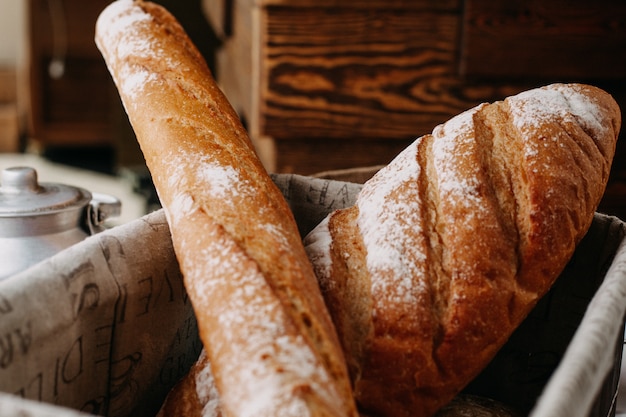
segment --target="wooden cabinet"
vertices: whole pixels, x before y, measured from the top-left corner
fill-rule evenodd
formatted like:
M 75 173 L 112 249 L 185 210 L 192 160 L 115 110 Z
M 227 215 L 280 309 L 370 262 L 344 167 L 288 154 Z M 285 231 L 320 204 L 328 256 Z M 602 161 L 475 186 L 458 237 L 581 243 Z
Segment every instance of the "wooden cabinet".
M 537 0 L 413 0 L 357 0 L 348 2 L 335 0 L 204 0 L 204 11 L 223 44 L 216 55 L 216 78 L 245 123 L 268 169 L 280 172 L 310 173 L 325 170 L 386 163 L 410 142 L 456 114 L 485 101 L 494 101 L 527 89 L 557 81 L 588 82 L 607 89 L 626 110 L 626 5 L 620 0 L 587 1 L 583 0 L 546 2 Z M 625 215 L 626 152 L 620 143 L 609 188 L 605 205 L 611 212 Z
M 102 146 L 113 145 L 112 120 L 119 108 L 119 100 L 115 95 L 114 86 L 94 41 L 95 22 L 99 14 L 111 0 L 72 1 L 68 0 L 28 0 L 28 52 L 31 137 L 45 146 Z M 51 67 L 55 62 L 63 68 L 55 75 Z

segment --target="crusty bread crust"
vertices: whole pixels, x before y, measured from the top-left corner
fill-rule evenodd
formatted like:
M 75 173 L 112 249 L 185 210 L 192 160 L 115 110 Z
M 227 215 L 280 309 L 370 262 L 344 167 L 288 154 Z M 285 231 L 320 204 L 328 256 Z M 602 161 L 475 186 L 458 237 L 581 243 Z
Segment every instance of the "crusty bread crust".
M 365 184 L 354 207 L 334 212 L 304 239 L 345 351 L 360 410 L 379 416 L 429 416 L 453 398 L 489 361 L 557 278 L 590 225 L 606 185 L 621 122 L 619 107 L 607 93 L 592 86 L 556 84 L 531 90 L 492 104 L 482 104 L 457 116 L 416 141 Z
M 149 2 L 122 0 L 111 3 L 101 14 L 96 25 L 96 42 L 114 79 L 167 216 L 186 288 L 198 319 L 199 331 L 211 365 L 224 414 L 231 416 L 356 416 L 356 411 L 342 351 L 311 266 L 306 256 L 294 219 L 284 198 L 261 164 L 238 117 L 216 84 L 204 60 L 173 16 L 160 6 Z

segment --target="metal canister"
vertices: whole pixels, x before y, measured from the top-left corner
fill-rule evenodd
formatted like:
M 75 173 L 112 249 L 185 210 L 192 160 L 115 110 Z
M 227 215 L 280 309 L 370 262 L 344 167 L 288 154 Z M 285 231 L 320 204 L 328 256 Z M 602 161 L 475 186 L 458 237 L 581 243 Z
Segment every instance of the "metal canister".
M 121 203 L 117 198 L 104 194 L 93 193 L 82 188 L 58 183 L 39 183 L 36 169 L 29 167 L 13 167 L 2 170 L 0 178 L 0 280 L 7 278 L 102 230 L 106 219 L 121 215 Z

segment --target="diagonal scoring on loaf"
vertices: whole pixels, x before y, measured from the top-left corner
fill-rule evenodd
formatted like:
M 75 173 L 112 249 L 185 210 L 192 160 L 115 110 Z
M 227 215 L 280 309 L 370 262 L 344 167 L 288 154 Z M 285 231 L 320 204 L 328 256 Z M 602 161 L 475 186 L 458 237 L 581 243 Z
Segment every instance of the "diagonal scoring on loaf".
M 392 167 L 388 167 L 364 187 L 357 203 L 359 210 L 359 225 L 367 251 L 368 271 L 379 279 L 371 284 L 375 302 L 373 317 L 383 317 L 392 325 L 401 317 L 389 316 L 385 309 L 403 302 L 410 306 L 424 289 L 415 287 L 427 285 L 421 277 L 433 276 L 418 268 L 430 256 L 424 252 L 436 247 L 455 249 L 439 254 L 445 267 L 438 271 L 448 278 L 456 274 L 460 280 L 464 271 L 476 269 L 478 263 L 488 261 L 492 270 L 493 256 L 503 257 L 503 265 L 516 264 L 518 245 L 525 244 L 516 232 L 529 217 L 538 217 L 543 209 L 534 199 L 559 198 L 548 189 L 546 197 L 512 185 L 512 176 L 523 176 L 530 183 L 544 180 L 542 176 L 553 175 L 552 185 L 558 185 L 561 175 L 558 169 L 540 170 L 534 167 L 541 163 L 556 165 L 553 154 L 537 151 L 535 144 L 522 141 L 516 130 L 526 130 L 543 117 L 554 118 L 554 108 L 564 109 L 565 115 L 575 117 L 579 124 L 596 127 L 593 137 L 604 137 L 606 130 L 588 110 L 594 108 L 589 102 L 581 104 L 582 96 L 576 96 L 579 106 L 570 106 L 561 89 L 541 90 L 540 97 L 524 95 L 510 99 L 519 111 L 513 113 L 512 126 L 499 126 L 492 120 L 503 115 L 499 104 L 479 106 L 458 116 L 417 141 L 397 158 Z M 588 151 L 584 158 L 570 158 L 564 150 L 565 160 L 558 165 L 562 168 L 573 159 L 574 167 L 582 163 L 599 166 L 605 177 L 608 171 L 604 155 Z M 482 276 L 494 278 L 505 273 L 515 279 L 517 270 L 506 268 L 486 271 Z M 473 250 L 471 265 L 456 264 L 455 254 Z M 569 136 L 559 132 L 543 146 L 570 146 L 562 143 Z M 425 245 L 420 241 L 422 229 L 431 224 L 433 244 Z M 468 247 L 464 247 L 474 233 L 488 234 L 492 237 Z M 526 161 L 519 161 L 517 151 L 506 152 L 506 148 L 523 148 Z M 506 157 L 497 161 L 489 150 L 497 146 L 497 153 Z M 506 244 L 509 253 L 500 253 L 502 248 L 495 247 L 494 242 Z M 422 158 L 429 173 L 423 173 L 417 158 Z M 523 173 L 518 167 L 525 164 L 530 167 Z M 574 151 L 582 146 L 580 142 L 573 142 Z M 429 181 L 416 181 L 425 174 Z M 407 244 L 407 235 L 416 239 Z M 527 283 L 522 279 L 519 283 L 523 288 Z M 425 148 L 425 152 L 417 152 L 418 147 Z M 454 294 L 448 294 L 453 298 L 443 305 L 453 302 Z M 432 158 L 423 157 L 430 151 Z M 402 317 L 411 316 L 407 310 Z M 399 200 L 393 193 L 402 194 Z M 598 145 L 589 137 L 591 145 Z M 540 229 L 546 224 L 535 224 Z M 393 204 L 383 204 L 387 199 Z M 582 197 L 582 204 L 589 200 Z M 519 143 L 510 143 L 513 138 Z
M 344 347 L 360 407 L 375 414 L 399 416 L 428 416 L 450 399 L 482 369 L 560 273 L 589 226 L 606 185 L 621 119 L 616 102 L 607 94 L 592 86 L 555 84 L 510 97 L 500 102 L 480 105 L 457 116 L 418 139 L 365 184 L 354 207 L 331 214 L 304 241 Z

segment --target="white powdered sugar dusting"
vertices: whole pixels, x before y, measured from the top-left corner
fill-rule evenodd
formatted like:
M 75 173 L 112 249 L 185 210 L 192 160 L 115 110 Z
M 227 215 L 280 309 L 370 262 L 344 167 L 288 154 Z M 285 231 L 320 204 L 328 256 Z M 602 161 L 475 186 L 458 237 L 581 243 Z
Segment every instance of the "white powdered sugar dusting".
M 143 69 L 124 67 L 119 70 L 119 87 L 121 91 L 123 91 L 126 96 L 135 97 L 142 93 L 146 84 L 157 79 L 156 74 Z M 129 105 L 127 99 L 123 102 L 125 106 Z
M 163 155 L 168 189 L 176 190 L 171 202 L 165 205 L 174 224 L 184 227 L 183 222 L 201 209 L 209 217 L 194 236 L 181 239 L 174 235 L 179 254 L 194 252 L 188 260 L 184 257 L 181 266 L 186 273 L 185 281 L 194 305 L 214 305 L 210 313 L 213 331 L 206 333 L 204 343 L 209 345 L 213 356 L 220 358 L 219 377 L 229 389 L 222 394 L 222 407 L 236 407 L 238 416 L 269 415 L 262 410 L 288 409 L 286 416 L 306 416 L 307 403 L 294 391 L 294 387 L 308 386 L 331 404 L 339 397 L 326 370 L 305 340 L 284 325 L 291 320 L 257 265 L 229 234 L 228 230 L 211 223 L 210 217 L 214 211 L 236 212 L 238 201 L 249 201 L 258 194 L 259 188 L 252 185 L 236 167 L 217 164 L 212 155 L 187 155 L 178 151 Z M 288 238 L 280 227 L 259 221 L 257 232 L 265 233 L 283 252 L 289 249 Z M 198 202 L 191 196 L 200 187 L 206 198 Z M 258 218 L 265 219 L 264 213 L 258 212 Z
M 423 214 L 425 208 L 419 179 L 422 168 L 417 161 L 418 148 L 425 137 L 418 139 L 364 185 L 356 203 L 359 209 L 358 224 L 367 253 L 366 260 L 372 283 L 372 296 L 375 315 L 383 309 L 385 304 L 400 308 L 410 308 L 420 296 L 429 291 L 425 265 L 429 243 L 423 230 Z M 473 138 L 472 132 L 473 115 L 484 105 L 480 105 L 457 116 L 434 130 L 432 143 L 433 167 L 437 175 L 436 180 L 440 199 L 468 208 L 467 212 L 479 217 L 484 202 L 480 192 L 479 173 L 470 174 L 467 170 L 481 170 L 475 160 L 478 146 Z M 456 224 L 447 224 L 452 229 Z
M 196 173 L 198 182 L 206 184 L 211 194 L 218 198 L 224 197 L 227 193 L 231 194 L 241 192 L 247 188 L 249 193 L 254 193 L 253 188 L 245 181 L 241 180 L 239 172 L 233 167 L 220 165 L 218 161 L 212 161 L 201 165 Z
M 521 132 L 538 128 L 543 124 L 553 122 L 558 118 L 566 121 L 571 120 L 592 133 L 591 137 L 603 137 L 608 127 L 602 124 L 602 117 L 601 110 L 593 99 L 579 91 L 576 87 L 564 84 L 554 84 L 545 87 L 527 91 L 506 99 L 509 103 L 513 123 Z M 525 155 L 532 158 L 542 152 L 540 146 L 548 147 L 554 145 L 558 146 L 562 145 L 557 137 L 552 137 L 552 144 L 548 141 L 544 141 L 540 144 L 535 141 L 525 143 Z
M 221 377 L 230 388 L 223 395 L 224 404 L 237 408 L 236 414 L 242 417 L 264 415 L 263 411 L 285 409 L 285 416 L 307 416 L 307 404 L 293 391 L 296 387 L 309 386 L 331 404 L 338 395 L 333 389 L 331 379 L 302 336 L 289 333 L 281 323 L 289 322 L 281 305 L 263 276 L 254 263 L 237 254 L 241 252 L 231 239 L 211 236 L 212 231 L 199 231 L 205 234 L 205 247 L 194 261 L 203 268 L 193 268 L 193 274 L 188 281 L 194 287 L 191 293 L 198 297 L 197 302 L 209 303 L 219 296 L 221 309 L 211 313 L 219 323 L 219 332 L 210 334 L 209 343 L 214 354 L 222 358 Z
M 301 336 L 296 337 L 280 336 L 274 339 L 273 345 L 266 344 L 263 348 L 249 353 L 260 358 L 271 355 L 277 359 L 281 372 L 296 381 L 307 384 L 322 378 L 322 382 L 328 384 L 332 381 L 324 375 L 316 375 L 318 366 L 315 357 L 309 349 L 305 348 L 305 344 Z M 266 360 L 259 360 L 258 367 L 244 370 L 259 379 L 260 383 L 254 387 L 249 387 L 255 391 L 245 394 L 256 400 L 242 404 L 241 416 L 256 417 L 262 410 L 271 410 L 276 409 L 276 404 L 281 402 L 282 395 L 287 394 L 280 386 L 274 374 L 264 369 Z M 288 416 L 307 416 L 310 412 L 305 399 L 294 398 L 284 414 Z M 321 385 L 312 387 L 317 391 L 322 390 Z
M 188 215 L 194 210 L 198 209 L 203 202 L 196 202 L 192 196 L 195 188 L 201 188 L 204 194 L 210 197 L 210 201 L 220 201 L 220 206 L 224 207 L 229 204 L 229 209 L 235 209 L 233 198 L 238 197 L 244 198 L 247 196 L 252 197 L 258 192 L 257 188 L 242 178 L 239 172 L 235 167 L 221 164 L 209 155 L 189 154 L 180 154 L 180 151 L 165 153 L 162 161 L 165 166 L 163 172 L 167 172 L 167 188 L 176 191 L 166 209 L 171 212 L 172 220 Z M 275 235 L 282 236 L 279 230 Z
M 440 198 L 443 201 L 454 201 L 460 205 L 473 208 L 467 214 L 476 214 L 475 208 L 483 207 L 479 192 L 480 182 L 477 175 L 469 175 L 468 169 L 479 169 L 475 164 L 470 163 L 468 168 L 458 161 L 467 161 L 475 155 L 477 145 L 474 140 L 473 127 L 473 115 L 485 105 L 481 105 L 458 115 L 434 129 L 433 134 L 435 139 L 432 146 L 433 164 L 436 172 Z
M 194 306 L 213 305 L 212 309 L 203 310 L 204 325 L 199 321 L 204 343 L 213 358 L 220 359 L 213 364 L 217 381 L 230 388 L 221 393 L 222 406 L 242 417 L 273 414 L 270 410 L 282 410 L 277 416 L 308 416 L 305 390 L 309 388 L 328 404 L 337 404 L 342 400 L 331 377 L 311 346 L 298 332 L 288 311 L 291 307 L 283 305 L 250 253 L 246 252 L 235 239 L 252 239 L 256 236 L 269 236 L 268 247 L 285 254 L 290 248 L 288 232 L 271 224 L 278 214 L 271 208 L 264 211 L 262 207 L 252 214 L 249 228 L 243 237 L 233 234 L 232 229 L 249 227 L 243 222 L 231 221 L 233 213 L 237 213 L 242 203 L 250 205 L 259 200 L 260 186 L 247 180 L 244 168 L 218 163 L 216 154 L 209 154 L 162 149 L 158 156 L 162 165 L 154 181 L 170 192 L 163 196 L 170 201 L 163 201 L 190 297 Z M 172 52 L 163 49 L 166 42 L 140 36 L 141 25 L 151 17 L 131 0 L 122 0 L 109 6 L 99 20 L 100 45 L 112 49 L 107 51 L 121 67 L 115 70 L 124 79 L 117 88 L 127 96 L 136 95 L 153 76 L 142 70 L 142 64 L 155 61 L 169 69 L 180 64 L 166 61 Z M 208 389 L 197 394 L 208 399 L 213 393 Z M 207 382 L 209 375 L 203 374 L 198 377 Z M 207 322 L 213 327 L 206 332 Z M 193 230 L 193 235 L 183 230 Z M 219 221 L 225 217 L 230 221 Z
M 406 228 L 412 228 L 418 236 L 421 225 L 421 201 L 419 197 L 418 180 L 421 170 L 416 159 L 418 139 L 364 185 L 356 203 L 359 209 L 357 224 L 361 231 L 367 253 L 366 258 L 367 267 L 371 275 L 374 306 L 374 314 L 385 305 L 412 305 L 423 290 L 420 284 L 424 273 L 421 265 L 426 255 L 420 250 L 421 246 L 420 242 L 407 242 Z M 398 188 L 403 185 L 402 195 L 399 199 Z M 389 199 L 396 199 L 391 204 Z
M 195 204 L 194 200 L 190 194 L 186 192 L 177 192 L 173 197 L 168 207 L 169 212 L 177 213 L 177 217 L 187 216 L 191 213 L 198 208 Z
M 118 0 L 110 3 L 103 11 L 98 18 L 96 23 L 98 30 L 98 35 L 103 39 L 103 45 L 124 44 L 116 41 L 123 36 L 129 28 L 140 22 L 153 19 L 149 14 L 144 12 L 140 7 L 134 4 L 134 0 Z
M 112 57 L 106 62 L 117 66 L 111 73 L 118 73 L 114 78 L 121 93 L 131 98 L 135 98 L 142 94 L 146 83 L 157 79 L 156 73 L 144 70 L 138 62 L 142 59 L 153 59 L 163 63 L 171 59 L 155 39 L 140 35 L 139 29 L 146 23 L 154 19 L 132 0 L 119 0 L 113 2 L 103 10 L 96 23 L 96 43 L 105 56 Z

